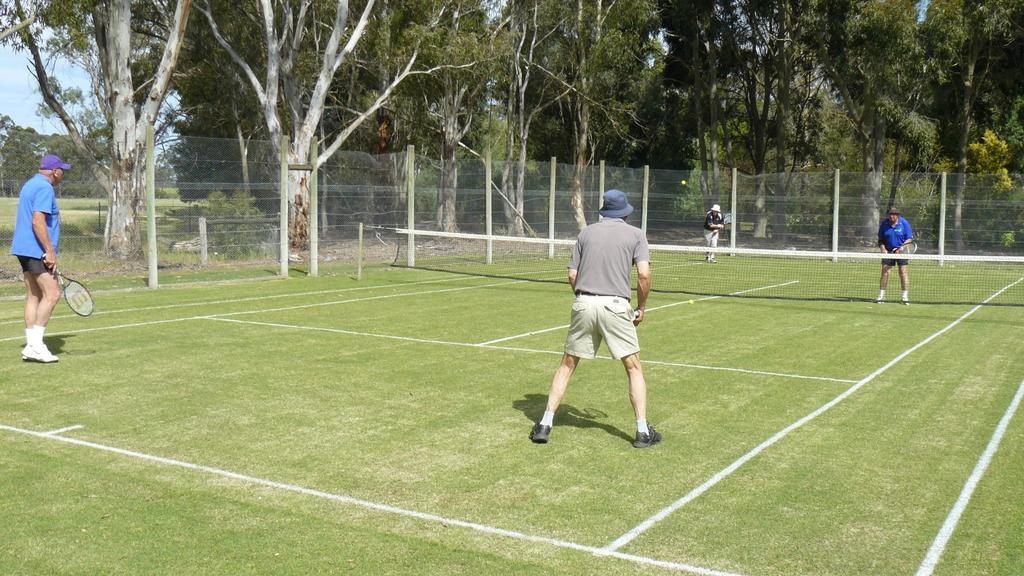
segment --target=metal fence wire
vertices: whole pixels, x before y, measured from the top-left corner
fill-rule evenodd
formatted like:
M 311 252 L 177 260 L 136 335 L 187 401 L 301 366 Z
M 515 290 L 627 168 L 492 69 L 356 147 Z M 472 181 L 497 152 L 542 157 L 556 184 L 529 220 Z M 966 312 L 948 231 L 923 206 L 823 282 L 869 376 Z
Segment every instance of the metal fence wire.
M 574 239 L 580 225 L 597 221 L 603 190 L 622 188 L 637 210 L 630 221 L 644 227 L 652 244 L 701 245 L 704 213 L 715 202 L 734 217 L 735 240 L 725 235 L 721 241 L 743 248 L 831 250 L 834 241 L 840 250 L 857 251 L 875 244 L 874 230 L 889 205 L 896 204 L 911 223 L 921 250 L 951 254 L 1024 255 L 1024 178 L 1020 175 L 948 174 L 926 173 L 884 175 L 879 192 L 869 193 L 867 174 L 812 171 L 751 175 L 722 170 L 715 177 L 690 169 L 671 170 L 608 166 L 602 162 L 580 168 L 566 162 L 533 160 L 526 162 L 520 175 L 518 164 L 496 157 L 490 167 L 490 184 L 483 158 L 465 157 L 452 163 L 406 152 L 376 155 L 349 151 L 334 153 L 319 166 L 316 224 L 324 262 L 348 262 L 356 259 L 359 224 L 369 229 L 408 227 L 410 204 L 414 207 L 413 224 L 416 229 L 484 233 L 487 229 L 489 188 L 491 232 L 497 235 Z M 183 137 L 159 144 L 155 152 L 157 255 L 161 269 L 263 264 L 280 260 L 281 169 L 278 148 L 267 141 Z M 140 258 L 128 261 L 106 257 L 104 246 L 107 206 L 107 190 L 83 167 L 75 165 L 57 191 L 63 225 L 60 244 L 63 261 L 85 272 L 143 270 L 146 266 L 146 197 L 140 190 Z M 17 195 L 22 183 L 37 170 L 37 158 L 17 166 L 5 160 L 0 180 L 4 219 L 0 223 L 0 242 L 10 245 Z M 376 259 L 385 260 L 389 251 L 384 237 L 372 232 L 366 246 L 376 246 Z M 309 258 L 303 246 L 291 246 L 292 260 Z

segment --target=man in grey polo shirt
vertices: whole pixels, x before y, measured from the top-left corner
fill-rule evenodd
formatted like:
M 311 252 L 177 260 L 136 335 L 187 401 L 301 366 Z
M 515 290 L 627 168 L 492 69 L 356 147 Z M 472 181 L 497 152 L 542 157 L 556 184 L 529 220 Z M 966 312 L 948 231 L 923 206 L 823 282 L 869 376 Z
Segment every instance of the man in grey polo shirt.
M 605 192 L 600 221 L 587 227 L 579 234 L 568 265 L 568 280 L 576 296 L 572 306 L 571 320 L 562 361 L 555 373 L 550 386 L 546 410 L 542 419 L 534 425 L 529 439 L 541 445 L 548 442 L 554 416 L 581 357 L 594 358 L 602 341 L 606 342 L 613 357 L 622 361 L 628 378 L 630 399 L 637 421 L 637 431 L 633 447 L 645 448 L 661 442 L 663 436 L 646 422 L 646 386 L 639 354 L 639 345 L 636 328 L 644 319 L 646 302 L 651 286 L 650 254 L 647 242 L 642 230 L 627 224 L 624 219 L 634 211 L 621 190 L 612 189 Z M 634 264 L 638 273 L 637 306 L 635 310 L 630 307 L 631 274 Z

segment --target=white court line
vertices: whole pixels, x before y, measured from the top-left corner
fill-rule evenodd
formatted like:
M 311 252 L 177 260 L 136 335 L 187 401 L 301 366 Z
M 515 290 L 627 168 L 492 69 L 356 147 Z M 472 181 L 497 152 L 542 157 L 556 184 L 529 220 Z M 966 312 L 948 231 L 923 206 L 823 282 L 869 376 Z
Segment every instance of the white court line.
M 1024 278 L 1021 278 L 990 296 L 983 303 L 976 306 L 951 323 L 900 354 L 883 366 L 862 379 L 832 400 L 778 432 L 742 456 L 699 486 L 607 545 L 605 550 L 616 550 L 629 543 L 659 522 L 698 497 L 729 476 L 746 463 L 791 433 L 835 406 L 909 355 L 945 333 L 973 314 L 985 304 L 1010 288 L 1021 282 Z
M 240 320 L 215 316 L 208 316 L 201 319 L 250 325 L 287 329 L 314 331 L 393 340 L 425 344 L 531 353 L 562 356 L 562 351 L 534 349 L 459 342 L 356 331 L 337 328 L 319 327 L 258 321 Z M 778 377 L 848 383 L 854 380 L 844 380 L 835 378 L 771 372 L 697 365 L 651 360 L 644 360 L 645 363 L 708 370 L 746 373 Z M 599 355 L 594 359 L 607 360 L 615 360 L 611 356 Z
M 986 448 L 976 464 L 953 507 L 949 513 L 916 573 L 916 576 L 930 576 L 939 562 L 941 556 L 972 496 L 974 491 L 979 484 L 998 448 L 1004 435 L 1024 396 L 1024 381 L 1022 381 L 1009 406 L 1002 417 Z
M 72 425 L 50 431 L 41 433 L 42 435 L 49 436 L 53 436 L 61 434 L 65 432 L 71 431 L 84 428 L 84 425 Z
M 561 325 L 506 337 L 495 339 L 480 343 L 482 345 L 490 345 L 531 336 L 568 328 L 570 325 Z M 729 296 L 734 296 L 744 294 L 751 292 L 786 286 L 800 282 L 797 280 L 770 286 L 766 286 L 730 293 Z M 646 309 L 648 312 L 671 307 L 690 302 L 686 300 Z M 693 301 L 703 301 L 721 298 L 724 296 L 706 296 Z
M 366 297 L 315 303 L 311 304 L 267 309 L 243 311 L 209 315 L 200 315 L 188 317 L 124 324 L 110 326 L 55 332 L 53 336 L 94 332 L 154 325 L 204 319 L 227 316 L 292 310 L 306 308 L 394 298 L 409 296 L 416 296 L 497 286 L 509 284 L 521 283 L 526 281 L 509 281 L 499 283 L 483 284 L 453 288 L 379 295 Z M 23 335 L 14 337 L 0 338 L 0 342 L 19 340 L 23 339 Z
M 643 359 L 643 363 L 648 364 L 683 367 L 696 369 L 715 370 L 769 376 L 775 376 L 798 379 L 804 379 L 842 383 L 853 383 L 857 380 L 826 377 L 801 375 L 754 370 L 726 367 L 720 367 L 672 362 Z
M 408 286 L 456 281 L 468 279 L 464 277 L 452 277 L 448 277 L 431 280 L 354 287 L 294 293 L 286 293 L 230 299 L 182 303 L 110 310 L 97 310 L 93 316 L 180 308 L 239 303 L 284 298 L 300 297 L 376 289 Z M 14 320 L 2 321 L 0 325 L 24 323 L 23 319 L 19 318 Z M 50 319 L 77 318 L 77 315 L 53 315 Z
M 524 533 L 384 504 L 292 484 L 284 483 L 212 467 L 73 438 L 54 435 L 0 424 L 0 430 L 46 439 L 89 448 L 155 463 L 182 468 L 282 491 L 291 492 L 382 512 L 449 526 L 457 526 L 478 532 L 584 552 L 604 557 L 615 558 L 641 564 L 707 576 L 742 576 L 738 574 L 683 563 L 671 562 L 635 555 L 616 552 L 563 540 Z

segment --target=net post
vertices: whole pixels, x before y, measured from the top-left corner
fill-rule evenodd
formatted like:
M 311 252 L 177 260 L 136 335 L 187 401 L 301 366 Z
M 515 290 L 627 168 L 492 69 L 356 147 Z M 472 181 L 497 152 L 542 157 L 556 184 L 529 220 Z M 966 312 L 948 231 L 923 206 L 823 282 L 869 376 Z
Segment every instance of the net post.
M 940 176 L 940 212 L 938 242 L 938 253 L 940 257 L 938 261 L 939 266 L 944 266 L 945 244 L 946 220 L 946 209 L 947 205 L 946 201 L 947 187 L 947 172 L 942 172 Z
M 555 238 L 555 198 L 556 178 L 557 166 L 556 157 L 552 156 L 550 160 L 549 191 L 548 222 L 548 231 L 549 245 L 548 258 L 554 258 L 555 248 L 554 240 Z
M 148 288 L 153 289 L 158 288 L 158 263 L 156 227 L 155 161 L 155 142 L 154 129 L 152 125 L 148 125 L 146 131 L 145 148 L 145 183 L 147 203 L 147 235 L 148 245 L 147 249 L 148 263 Z
M 358 227 L 358 243 L 357 266 L 357 280 L 361 280 L 362 275 L 364 244 L 363 238 L 364 226 L 363 222 L 359 222 Z
M 730 249 L 735 251 L 736 245 L 738 212 L 737 207 L 738 173 L 734 166 L 731 170 L 730 212 L 732 212 L 732 216 L 730 224 Z M 733 252 L 730 256 L 736 256 Z
M 206 218 L 202 216 L 198 218 L 198 226 L 200 241 L 200 266 L 203 267 L 207 266 L 208 262 L 208 239 L 207 222 Z
M 643 168 L 643 181 L 642 200 L 641 223 L 641 229 L 646 237 L 647 228 L 648 208 L 649 186 L 649 165 L 645 164 Z
M 279 235 L 279 242 L 280 276 L 287 278 L 289 274 L 288 261 L 288 150 L 287 136 L 282 135 L 279 142 L 279 181 L 280 205 L 279 224 L 280 228 Z
M 831 233 L 832 237 L 832 262 L 838 262 L 839 240 L 839 213 L 840 173 L 840 169 L 835 169 L 833 181 L 832 220 L 832 229 Z
M 493 233 L 492 208 L 492 159 L 491 150 L 488 148 L 485 152 L 484 160 L 485 176 L 485 228 L 488 238 L 486 241 L 486 264 L 493 264 L 493 241 L 491 237 Z
M 318 264 L 318 235 L 319 231 L 318 220 L 318 158 L 319 154 L 318 149 L 318 138 L 314 135 L 311 142 L 310 156 L 309 163 L 312 167 L 309 178 L 309 192 L 310 196 L 309 207 L 309 275 L 315 277 L 319 275 Z
M 415 146 L 410 144 L 407 148 L 406 171 L 407 169 L 407 226 L 408 230 L 407 241 L 407 264 L 410 268 L 415 266 L 415 239 L 414 235 L 415 225 Z

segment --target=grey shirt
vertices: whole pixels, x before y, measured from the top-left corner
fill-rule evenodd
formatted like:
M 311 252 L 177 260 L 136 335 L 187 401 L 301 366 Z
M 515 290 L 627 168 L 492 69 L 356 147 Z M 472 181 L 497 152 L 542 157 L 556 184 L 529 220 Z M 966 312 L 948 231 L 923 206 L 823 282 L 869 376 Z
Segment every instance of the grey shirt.
M 644 232 L 618 218 L 606 218 L 584 228 L 580 233 L 571 254 L 568 268 L 577 270 L 575 290 L 585 293 L 612 296 L 619 296 L 629 300 L 632 291 L 631 282 L 632 267 L 636 262 L 650 261 L 649 247 Z

